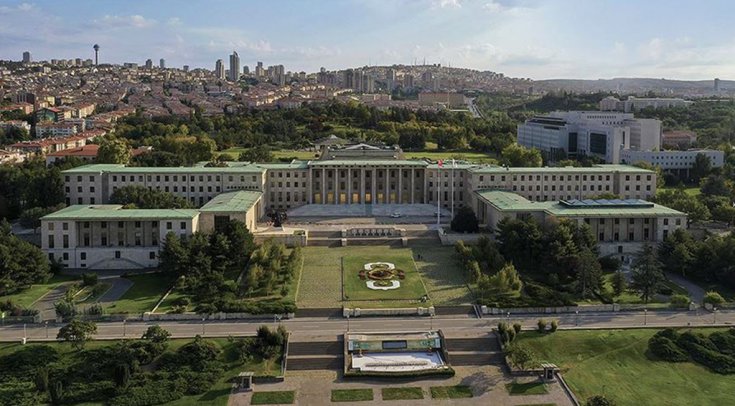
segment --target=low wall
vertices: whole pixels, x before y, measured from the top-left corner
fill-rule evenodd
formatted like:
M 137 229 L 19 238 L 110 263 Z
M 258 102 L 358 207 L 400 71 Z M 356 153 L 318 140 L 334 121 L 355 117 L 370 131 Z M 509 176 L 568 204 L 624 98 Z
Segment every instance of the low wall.
M 597 305 L 575 306 L 553 307 L 536 307 L 514 308 L 497 308 L 484 306 L 480 306 L 483 315 L 501 315 L 510 313 L 511 314 L 547 314 L 570 313 L 576 313 L 577 311 L 581 313 L 590 312 L 613 312 L 621 310 L 621 305 L 617 304 L 610 304 L 608 305 Z
M 430 307 L 404 308 L 375 308 L 371 309 L 355 308 L 343 308 L 343 317 L 359 317 L 382 316 L 435 316 L 435 310 L 433 306 Z
M 259 244 L 270 239 L 283 244 L 291 248 L 298 246 L 308 246 L 308 230 L 303 230 L 299 229 L 294 231 L 294 233 L 276 232 L 271 232 L 253 233 L 254 241 Z
M 289 319 L 294 317 L 294 313 L 290 313 L 282 315 L 266 314 L 233 313 L 228 313 L 220 312 L 207 315 L 192 313 L 183 313 L 177 314 L 173 313 L 169 314 L 165 313 L 150 313 L 148 312 L 143 314 L 142 319 L 144 321 L 168 321 L 191 320 L 200 320 L 204 318 L 207 320 L 232 320 L 245 319 L 272 320 L 275 318 L 284 318 Z
M 2 325 L 11 324 L 26 324 L 41 323 L 41 315 L 37 314 L 33 316 L 12 316 L 5 314 L 1 317 L 2 319 Z
M 484 236 L 489 237 L 489 234 L 477 233 L 470 233 L 466 234 L 458 233 L 446 233 L 443 229 L 438 232 L 438 235 L 442 245 L 447 246 L 451 246 L 455 245 L 457 241 L 462 241 L 466 244 L 471 245 L 476 244 L 479 239 Z

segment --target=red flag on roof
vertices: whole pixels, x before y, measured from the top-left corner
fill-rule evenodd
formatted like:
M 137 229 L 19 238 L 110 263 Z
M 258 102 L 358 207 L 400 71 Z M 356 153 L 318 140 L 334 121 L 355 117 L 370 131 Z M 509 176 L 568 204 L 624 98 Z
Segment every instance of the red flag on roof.
M 443 167 L 443 160 L 438 160 L 438 166 L 439 168 Z

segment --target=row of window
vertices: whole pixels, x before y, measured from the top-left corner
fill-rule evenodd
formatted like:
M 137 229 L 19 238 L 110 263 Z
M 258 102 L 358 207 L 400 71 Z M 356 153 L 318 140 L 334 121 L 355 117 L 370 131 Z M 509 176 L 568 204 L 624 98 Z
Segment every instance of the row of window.
M 155 260 L 157 255 L 155 251 L 149 251 L 149 260 Z M 87 261 L 87 252 L 80 252 L 80 261 Z M 62 261 L 69 261 L 69 253 L 65 251 L 62 255 Z M 114 251 L 114 259 L 120 259 L 122 256 L 120 251 Z M 54 253 L 48 253 L 48 257 L 51 262 L 55 261 L 55 257 Z M 80 263 L 80 268 L 86 268 L 86 263 Z M 65 267 L 68 265 L 64 265 Z

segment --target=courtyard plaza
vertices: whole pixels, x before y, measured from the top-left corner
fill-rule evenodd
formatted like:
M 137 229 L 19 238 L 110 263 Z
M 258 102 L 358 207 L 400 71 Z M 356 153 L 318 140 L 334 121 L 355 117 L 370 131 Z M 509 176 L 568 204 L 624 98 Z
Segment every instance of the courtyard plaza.
M 354 223 L 363 224 L 371 221 L 376 224 L 419 224 L 436 223 L 437 206 L 429 204 L 382 204 L 378 205 L 364 204 L 346 204 L 340 205 L 318 204 L 310 204 L 294 208 L 287 211 L 289 223 L 317 223 L 330 221 L 342 224 Z M 441 208 L 441 219 L 444 223 L 450 219 L 451 211 L 445 208 Z

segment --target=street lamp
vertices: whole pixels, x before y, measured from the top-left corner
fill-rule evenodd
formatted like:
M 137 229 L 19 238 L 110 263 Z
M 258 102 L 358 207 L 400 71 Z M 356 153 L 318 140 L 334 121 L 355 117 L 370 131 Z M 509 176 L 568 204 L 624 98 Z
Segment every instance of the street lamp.
M 507 321 L 509 324 L 510 316 L 510 312 L 507 312 Z
M 433 331 L 433 314 L 430 314 L 430 331 Z
M 713 324 L 716 324 L 716 314 L 718 309 L 715 306 L 713 309 Z
M 350 317 L 349 312 L 346 316 L 347 322 L 347 331 L 349 334 L 350 328 Z
M 24 323 L 23 326 L 23 344 L 26 344 L 27 340 L 27 334 L 26 327 L 26 323 Z
M 202 336 L 206 335 L 205 334 L 205 319 L 207 318 L 203 317 L 202 318 Z
M 124 339 L 126 336 L 126 319 L 124 319 L 122 321 L 123 335 Z
M 647 325 L 647 309 L 644 309 L 644 325 Z
M 575 325 L 578 326 L 579 324 L 579 311 L 577 310 L 575 311 L 576 319 Z
M 48 321 L 46 321 L 44 322 L 45 328 L 46 337 L 47 339 L 49 338 L 48 327 Z

